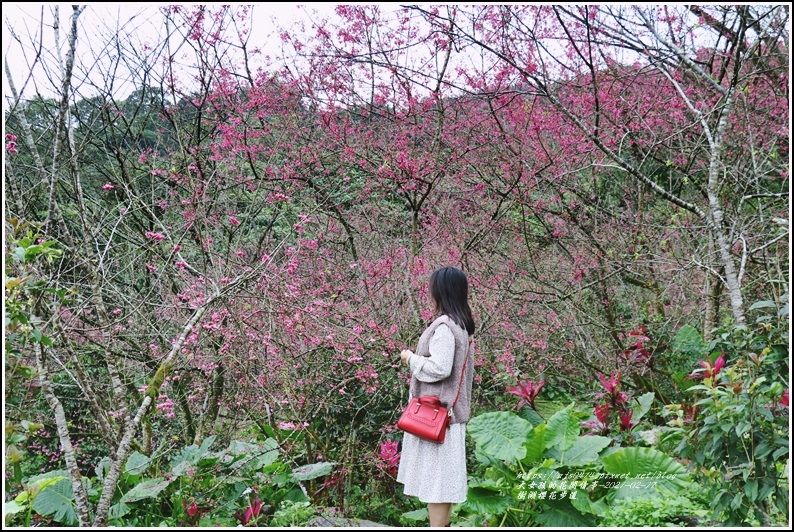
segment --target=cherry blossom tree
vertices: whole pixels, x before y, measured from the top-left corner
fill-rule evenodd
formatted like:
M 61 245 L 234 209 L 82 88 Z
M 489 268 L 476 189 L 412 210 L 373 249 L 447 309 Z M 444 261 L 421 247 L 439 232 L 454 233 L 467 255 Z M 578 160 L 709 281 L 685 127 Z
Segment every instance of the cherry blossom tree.
M 787 236 L 776 221 L 785 213 L 787 169 L 780 156 L 785 147 L 787 112 L 787 71 L 785 67 L 788 12 L 783 6 L 699 7 L 634 7 L 491 6 L 445 14 L 417 9 L 459 46 L 472 46 L 487 53 L 502 74 L 548 101 L 585 140 L 569 151 L 590 154 L 579 160 L 623 172 L 656 195 L 689 213 L 707 227 L 715 249 L 701 266 L 719 278 L 726 291 L 735 323 L 744 325 L 746 311 L 742 289 L 748 261 L 757 260 Z M 703 199 L 687 195 L 675 182 L 690 178 Z M 746 118 L 761 114 L 767 127 L 754 128 Z M 750 202 L 756 207 L 749 217 L 740 210 Z M 743 151 L 741 160 L 738 141 L 754 147 Z
M 525 206 L 528 193 L 540 186 L 554 191 L 567 207 L 545 215 L 558 225 L 547 233 L 557 237 L 568 232 L 574 241 L 593 244 L 571 255 L 574 278 L 599 291 L 604 317 L 618 348 L 621 334 L 607 280 L 615 278 L 647 292 L 658 315 L 673 302 L 675 282 L 665 286 L 660 280 L 696 273 L 706 287 L 704 333 L 713 329 L 721 293 L 726 293 L 733 322 L 745 323 L 745 285 L 758 297 L 761 285 L 774 298 L 788 290 L 765 272 L 781 256 L 788 233 L 785 220 L 787 171 L 784 158 L 787 114 L 787 13 L 780 5 L 711 10 L 663 7 L 617 8 L 534 6 L 502 6 L 410 8 L 389 20 L 377 7 L 354 6 L 337 9 L 346 21 L 337 28 L 323 27 L 316 32 L 316 49 L 300 43 L 296 48 L 326 64 L 326 71 L 351 72 L 347 100 L 361 102 L 389 101 L 396 110 L 420 95 L 449 131 L 467 131 L 466 156 L 503 153 L 509 162 L 494 171 L 477 159 L 482 185 L 509 185 L 492 191 Z M 463 99 L 490 107 L 490 116 L 468 114 L 460 121 L 449 119 L 449 101 Z M 618 212 L 605 212 L 603 177 L 626 184 L 614 188 L 624 201 Z M 654 243 L 670 248 L 684 233 L 690 243 L 689 258 L 671 260 Z M 628 253 L 609 261 L 604 244 L 617 236 Z M 632 232 L 616 224 L 614 233 L 605 229 L 604 221 L 634 225 Z M 746 119 L 751 115 L 767 122 L 763 133 Z M 647 229 L 662 224 L 666 224 L 651 238 Z M 741 144 L 757 146 L 755 151 L 738 149 Z
M 21 220 L 34 224 L 41 239 L 56 241 L 63 255 L 31 272 L 70 298 L 43 291 L 28 303 L 49 340 L 19 348 L 52 412 L 76 498 L 80 525 L 105 525 L 125 460 L 134 449 L 148 456 L 178 444 L 200 444 L 208 435 L 285 428 L 278 444 L 309 462 L 334 457 L 342 476 L 369 467 L 363 448 L 386 438 L 405 399 L 407 377 L 393 354 L 413 345 L 433 313 L 426 280 L 436 266 L 452 263 L 468 272 L 477 323 L 477 405 L 496 404 L 517 379 L 576 388 L 599 374 L 635 375 L 634 386 L 645 386 L 644 377 L 666 370 L 654 357 L 665 350 L 663 332 L 697 322 L 707 333 L 724 319 L 743 325 L 753 298 L 777 299 L 787 288 L 788 13 L 781 6 L 416 6 L 390 11 L 379 5 L 337 6 L 338 23 L 319 20 L 304 32 L 284 29 L 285 57 L 265 54 L 252 27 L 251 6 L 163 6 L 156 21 L 157 36 L 142 40 L 141 17 L 101 29 L 99 38 L 83 41 L 82 8 L 75 6 L 63 39 L 58 8 L 40 18 L 42 26 L 55 28 L 55 41 L 41 33 L 15 36 L 18 47 L 32 51 L 31 70 L 44 70 L 54 96 L 25 97 L 8 67 L 5 210 L 14 223 L 7 233 L 16 242 Z M 95 508 L 87 500 L 70 423 L 65 382 L 76 387 L 112 461 Z

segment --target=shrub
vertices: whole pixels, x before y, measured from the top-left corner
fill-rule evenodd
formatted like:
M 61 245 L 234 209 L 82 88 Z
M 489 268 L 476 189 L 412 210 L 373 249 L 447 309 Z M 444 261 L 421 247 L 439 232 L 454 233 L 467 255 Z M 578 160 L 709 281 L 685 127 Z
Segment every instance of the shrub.
M 703 358 L 700 366 L 692 375 L 692 379 L 703 381 L 687 389 L 693 398 L 692 405 L 668 405 L 669 412 L 688 413 L 687 423 L 679 416 L 670 423 L 681 426 L 682 437 L 676 450 L 683 457 L 690 459 L 708 487 L 714 519 L 720 519 L 730 526 L 746 525 L 769 526 L 780 513 L 788 515 L 788 481 L 785 471 L 789 453 L 787 377 L 788 373 L 788 314 L 786 306 L 777 317 L 760 316 L 754 329 L 743 327 L 717 331 L 714 342 L 702 345 Z M 750 308 L 770 308 L 767 301 Z
M 601 525 L 615 527 L 650 527 L 698 524 L 698 518 L 705 517 L 709 512 L 705 504 L 701 502 L 695 502 L 684 496 L 677 496 L 620 500 L 606 510 L 601 519 Z
M 462 521 L 472 526 L 537 526 L 560 527 L 596 525 L 605 509 L 616 501 L 635 498 L 660 498 L 663 492 L 677 494 L 690 486 L 685 468 L 664 453 L 647 447 L 615 447 L 611 438 L 599 435 L 580 435 L 581 417 L 572 404 L 557 412 L 545 423 L 533 424 L 511 412 L 489 412 L 473 418 L 466 429 L 476 444 L 475 453 L 479 466 L 469 482 L 468 500 L 460 507 Z

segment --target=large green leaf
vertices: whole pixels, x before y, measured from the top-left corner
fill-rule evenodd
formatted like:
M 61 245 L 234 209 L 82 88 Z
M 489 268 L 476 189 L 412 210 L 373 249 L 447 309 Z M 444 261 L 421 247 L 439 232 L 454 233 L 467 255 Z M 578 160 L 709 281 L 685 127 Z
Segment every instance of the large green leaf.
M 612 442 L 610 438 L 602 436 L 594 436 L 582 436 L 578 437 L 573 446 L 565 452 L 561 452 L 558 447 L 549 450 L 548 454 L 563 465 L 570 466 L 582 466 L 593 462 L 597 460 L 600 452 Z
M 113 460 L 106 456 L 101 459 L 95 468 L 96 480 L 100 483 L 104 482 L 105 477 L 109 470 Z
M 233 460 L 237 457 L 243 457 L 250 454 L 256 453 L 259 449 L 256 443 L 249 442 L 245 441 L 236 440 L 232 440 L 229 445 L 227 452 L 233 456 Z
M 470 483 L 465 503 L 463 503 L 462 508 L 469 512 L 486 515 L 499 515 L 507 511 L 511 504 L 511 498 L 502 494 L 499 490 L 482 483 Z
M 109 519 L 117 519 L 122 517 L 128 513 L 131 508 L 126 504 L 120 501 L 119 503 L 112 505 L 109 510 L 108 515 Z
M 45 516 L 51 516 L 54 521 L 66 526 L 73 526 L 77 524 L 77 517 L 74 505 L 74 493 L 70 482 L 66 477 L 43 489 L 35 498 L 32 507 L 35 512 Z
M 513 465 L 509 464 L 490 455 L 484 454 L 479 446 L 475 446 L 474 451 L 475 456 L 479 464 L 479 469 L 484 471 L 484 477 L 490 480 L 511 479 L 515 479 L 516 473 L 513 469 Z
M 616 482 L 620 485 L 613 488 L 610 494 L 610 499 L 640 498 L 658 495 L 660 489 L 666 489 L 675 494 L 685 488 L 689 481 L 689 476 L 685 468 L 674 459 L 656 449 L 640 447 L 622 448 L 602 458 L 605 471 L 617 477 Z
M 547 424 L 546 437 L 546 444 L 547 450 L 558 446 L 561 451 L 565 451 L 571 448 L 577 440 L 580 430 L 580 425 L 579 420 L 571 414 L 572 404 L 555 413 L 549 420 Z
M 273 438 L 268 438 L 262 443 L 253 443 L 235 440 L 231 442 L 228 449 L 228 453 L 232 455 L 232 463 L 242 461 L 235 466 L 241 468 L 246 467 L 258 470 L 268 466 L 275 462 L 279 457 L 278 444 Z
M 524 444 L 529 433 L 532 428 L 531 424 L 527 421 L 510 412 L 488 412 L 471 419 L 467 425 L 467 431 L 477 445 L 487 454 L 501 460 L 513 461 L 522 459 L 527 454 Z
M 261 469 L 275 463 L 279 456 L 279 446 L 277 441 L 272 438 L 267 438 L 260 446 L 259 454 L 256 459 L 253 467 L 256 469 Z
M 750 306 L 748 310 L 755 310 L 763 308 L 777 309 L 777 305 L 774 301 L 770 300 L 765 300 L 763 301 L 759 301 L 754 303 Z
M 545 419 L 540 416 L 536 410 L 525 404 L 519 411 L 519 416 L 524 419 L 528 421 L 531 425 L 536 426 L 541 424 L 545 424 Z
M 213 466 L 225 455 L 225 451 L 221 451 L 213 453 L 208 453 L 200 456 L 197 462 L 197 466 L 204 468 L 208 468 Z
M 135 476 L 143 474 L 149 466 L 150 462 L 150 458 L 136 451 L 129 456 L 125 465 L 124 472 L 129 475 Z
M 215 441 L 217 436 L 216 435 L 212 435 L 203 439 L 200 446 L 198 450 L 199 456 L 203 455 L 208 453 L 210 448 Z
M 292 471 L 293 477 L 299 481 L 305 481 L 320 477 L 329 474 L 332 470 L 335 463 L 329 462 L 317 462 L 319 463 L 310 464 L 298 467 Z
M 654 392 L 647 392 L 641 396 L 638 400 L 640 406 L 634 410 L 631 421 L 634 422 L 639 422 L 649 410 L 654 400 L 655 396 Z
M 578 489 L 570 495 L 576 495 L 569 500 L 573 506 L 582 513 L 585 514 L 603 515 L 608 507 L 602 498 L 596 501 L 592 501 L 589 497 L 589 492 L 582 489 Z
M 546 447 L 546 431 L 547 427 L 545 423 L 532 428 L 525 442 L 526 455 L 522 462 L 522 463 L 529 464 L 541 461 L 543 458 Z
M 41 481 L 49 480 L 53 480 L 57 481 L 69 477 L 68 471 L 64 470 L 53 470 L 47 472 L 32 476 L 27 480 L 27 485 L 39 485 L 42 490 L 45 484 Z M 45 483 L 48 485 L 53 483 Z
M 481 446 L 474 446 L 473 453 L 477 462 L 482 469 L 495 468 L 508 474 L 507 472 L 512 470 L 506 465 L 505 462 L 485 452 Z
M 171 461 L 172 467 L 172 475 L 177 476 L 184 475 L 188 467 L 197 465 L 200 459 L 204 456 L 208 454 L 210 447 L 217 437 L 213 435 L 204 439 L 200 447 L 194 444 L 183 448 Z
M 7 515 L 11 515 L 22 512 L 26 509 L 26 506 L 19 503 L 15 501 L 7 501 L 3 503 L 4 520 Z
M 138 501 L 143 499 L 155 497 L 169 485 L 171 481 L 161 478 L 155 478 L 138 483 L 122 497 L 120 501 L 124 503 L 129 503 Z
M 566 499 L 561 501 L 547 501 L 543 504 L 546 506 L 540 514 L 535 517 L 535 521 L 545 527 L 552 528 L 581 527 L 592 527 L 594 523 L 593 519 L 588 515 L 583 514 L 571 504 L 569 500 Z

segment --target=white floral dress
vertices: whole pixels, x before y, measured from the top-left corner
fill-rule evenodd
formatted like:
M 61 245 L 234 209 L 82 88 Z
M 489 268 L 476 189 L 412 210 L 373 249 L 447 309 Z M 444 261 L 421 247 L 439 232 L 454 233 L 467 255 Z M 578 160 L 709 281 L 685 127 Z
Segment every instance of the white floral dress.
M 458 503 L 466 501 L 467 491 L 467 480 L 465 438 L 465 422 L 450 425 L 443 445 L 421 439 L 408 433 L 403 433 L 402 447 L 397 478 L 398 482 L 404 484 L 404 494 L 414 496 L 424 503 Z M 414 356 L 410 358 L 411 373 L 419 380 L 425 382 L 436 382 L 448 377 L 452 370 L 455 351 L 455 338 L 447 324 L 441 324 L 434 332 L 429 344 L 430 357 Z

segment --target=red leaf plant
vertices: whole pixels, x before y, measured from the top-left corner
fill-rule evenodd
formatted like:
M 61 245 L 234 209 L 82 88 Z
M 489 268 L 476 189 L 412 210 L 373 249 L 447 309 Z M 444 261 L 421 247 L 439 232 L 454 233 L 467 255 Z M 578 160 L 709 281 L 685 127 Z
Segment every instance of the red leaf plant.
M 637 425 L 638 421 L 632 421 L 634 410 L 632 409 L 625 409 L 620 412 L 620 430 L 623 431 L 629 432 Z
M 600 404 L 595 406 L 595 415 L 598 421 L 604 425 L 608 425 L 608 420 L 610 409 L 610 405 L 606 404 Z
M 702 379 L 707 386 L 714 387 L 716 386 L 716 378 L 725 364 L 725 354 L 723 351 L 712 364 L 709 358 L 703 360 L 699 360 L 700 368 L 695 369 L 689 376 L 688 379 Z
M 629 432 L 639 423 L 632 420 L 634 409 L 628 408 L 629 398 L 627 393 L 620 390 L 621 382 L 621 373 L 617 371 L 611 374 L 609 379 L 605 378 L 603 374 L 599 373 L 598 377 L 604 391 L 596 393 L 595 397 L 598 402 L 593 409 L 595 418 L 582 423 L 583 427 L 590 429 L 590 434 L 608 435 L 612 426 L 618 426 L 621 432 Z
M 609 404 L 597 404 L 594 409 L 594 414 L 597 420 L 589 420 L 582 423 L 582 426 L 589 429 L 591 434 L 607 434 L 609 431 L 609 416 L 611 408 Z
M 189 506 L 183 499 L 182 504 L 184 509 L 186 513 L 189 517 L 192 517 L 198 513 L 198 509 L 197 505 L 195 501 L 192 501 Z
M 253 499 L 249 501 L 249 504 L 244 511 L 238 511 L 234 514 L 236 519 L 244 526 L 248 526 L 249 523 L 256 524 L 257 518 L 262 512 L 264 508 L 263 501 L 258 496 L 254 495 Z
M 698 360 L 703 370 L 697 370 L 692 374 L 695 378 L 697 373 L 702 373 L 702 378 L 713 378 L 718 375 L 725 364 L 725 354 L 723 351 L 713 363 L 708 358 L 705 360 Z
M 522 398 L 514 409 L 520 409 L 524 404 L 528 404 L 535 411 L 534 401 L 542 389 L 545 384 L 545 379 L 537 383 L 531 381 L 527 381 L 523 383 L 519 382 L 517 386 L 512 386 L 507 388 L 507 392 Z
M 400 458 L 400 454 L 398 451 L 398 442 L 393 440 L 389 440 L 380 442 L 379 451 L 379 457 L 381 461 L 378 465 L 378 467 L 390 475 L 394 477 L 397 473 Z
M 182 500 L 182 505 L 185 512 L 187 516 L 187 524 L 191 526 L 196 526 L 201 516 L 206 510 L 199 509 L 195 499 L 188 504 L 185 500 Z
M 653 365 L 653 359 L 652 352 L 644 345 L 651 340 L 648 337 L 647 327 L 641 325 L 635 330 L 628 332 L 629 339 L 633 342 L 626 350 L 623 355 L 632 366 L 634 370 L 642 372 L 646 368 L 651 368 Z
M 612 373 L 610 379 L 607 381 L 605 377 L 599 371 L 598 377 L 601 382 L 603 387 L 609 395 L 613 396 L 617 394 L 621 381 L 621 375 L 619 371 Z

